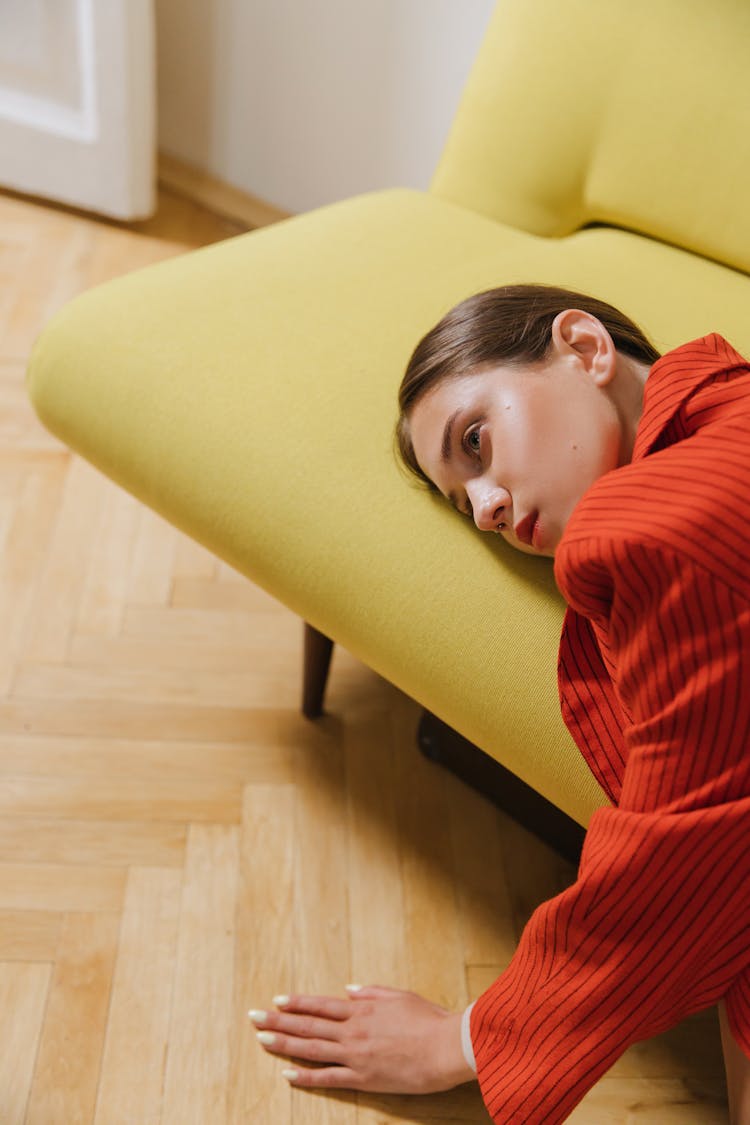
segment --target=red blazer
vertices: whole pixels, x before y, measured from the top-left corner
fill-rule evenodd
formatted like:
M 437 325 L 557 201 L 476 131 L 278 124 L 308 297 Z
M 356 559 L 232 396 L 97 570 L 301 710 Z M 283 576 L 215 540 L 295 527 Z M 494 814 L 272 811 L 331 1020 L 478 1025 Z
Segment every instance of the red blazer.
M 649 373 L 632 463 L 602 477 L 577 505 L 556 555 L 554 576 L 569 605 L 560 646 L 559 681 L 563 716 L 584 757 L 613 803 L 593 814 L 575 884 L 532 914 L 510 966 L 474 1005 L 469 1023 L 481 1090 L 493 1120 L 504 1125 L 552 1125 L 563 1120 L 629 1044 L 664 1031 L 689 1014 L 725 1000 L 732 1032 L 750 1057 L 750 365 L 719 336 L 711 335 L 663 356 Z

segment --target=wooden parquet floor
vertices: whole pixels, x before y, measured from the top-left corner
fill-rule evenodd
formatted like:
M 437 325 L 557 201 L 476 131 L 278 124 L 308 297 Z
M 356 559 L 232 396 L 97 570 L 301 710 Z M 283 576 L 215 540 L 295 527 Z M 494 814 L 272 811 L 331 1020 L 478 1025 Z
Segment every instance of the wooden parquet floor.
M 461 1007 L 503 970 L 532 908 L 571 881 L 573 870 L 477 795 L 421 757 L 413 744 L 417 707 L 341 650 L 334 657 L 328 717 L 312 725 L 298 714 L 301 625 L 285 608 L 132 500 L 45 433 L 24 395 L 24 370 L 33 340 L 45 320 L 72 295 L 109 277 L 234 233 L 233 228 L 174 196 L 164 194 L 155 220 L 131 226 L 111 224 L 13 196 L 0 196 L 0 1038 L 0 1124 L 5 1125 L 356 1125 L 477 1123 L 488 1121 L 475 1086 L 419 1099 L 293 1092 L 279 1075 L 282 1064 L 260 1051 L 246 1013 L 285 991 L 335 991 L 351 980 L 413 988 L 448 1006 Z M 579 1125 L 713 1125 L 727 1120 L 718 1027 L 713 1011 L 625 1054 L 570 1118 Z

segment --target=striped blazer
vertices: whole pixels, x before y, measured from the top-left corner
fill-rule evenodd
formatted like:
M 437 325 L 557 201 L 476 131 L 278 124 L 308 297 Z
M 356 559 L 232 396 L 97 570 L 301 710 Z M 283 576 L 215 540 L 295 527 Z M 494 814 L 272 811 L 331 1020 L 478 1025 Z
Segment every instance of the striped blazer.
M 533 913 L 509 967 L 472 1007 L 470 1027 L 481 1091 L 493 1120 L 504 1125 L 554 1125 L 565 1120 L 579 1100 L 630 1044 L 664 1031 L 689 1014 L 725 999 L 732 1033 L 750 1057 L 750 365 L 719 335 L 711 335 L 666 354 L 649 371 L 632 461 L 599 479 L 576 507 L 555 557 L 555 577 L 568 605 L 560 647 L 559 682 L 563 716 L 584 757 L 612 803 L 595 813 L 588 828 L 576 883 Z

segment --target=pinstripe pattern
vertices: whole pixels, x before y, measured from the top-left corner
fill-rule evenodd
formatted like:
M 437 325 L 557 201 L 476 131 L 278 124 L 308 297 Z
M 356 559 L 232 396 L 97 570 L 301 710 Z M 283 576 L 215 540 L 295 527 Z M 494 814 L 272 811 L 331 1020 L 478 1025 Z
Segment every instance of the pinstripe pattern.
M 576 883 L 532 915 L 510 967 L 473 1006 L 471 1030 L 482 1094 L 495 1123 L 536 1125 L 562 1123 L 585 1093 L 629 1045 L 667 1029 L 687 1015 L 725 998 L 732 1031 L 750 1056 L 750 527 L 750 366 L 720 336 L 712 335 L 671 352 L 651 368 L 632 463 L 600 479 L 577 506 L 555 558 L 556 580 L 569 605 L 560 646 L 559 675 L 562 714 L 588 764 L 613 803 L 591 818 Z

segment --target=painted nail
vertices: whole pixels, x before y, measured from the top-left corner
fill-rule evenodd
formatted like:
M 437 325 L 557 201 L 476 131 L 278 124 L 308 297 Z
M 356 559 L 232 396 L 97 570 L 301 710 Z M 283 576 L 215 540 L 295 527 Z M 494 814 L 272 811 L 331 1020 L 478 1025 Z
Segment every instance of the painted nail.
M 261 1024 L 266 1022 L 267 1018 L 267 1012 L 263 1010 L 250 1010 L 248 1013 L 249 1018 L 256 1024 Z
M 347 992 L 357 992 L 362 990 L 363 986 L 356 984 L 349 984 L 345 986 Z
M 281 1071 L 282 1076 L 291 1081 L 296 1081 L 299 1076 L 298 1071 L 291 1069 L 285 1069 Z
M 273 1003 L 278 1006 L 284 1006 L 288 1004 L 290 999 L 288 995 L 280 995 L 273 997 Z
M 257 1040 L 264 1045 L 271 1046 L 275 1043 L 276 1037 L 273 1033 L 262 1031 L 256 1033 Z

